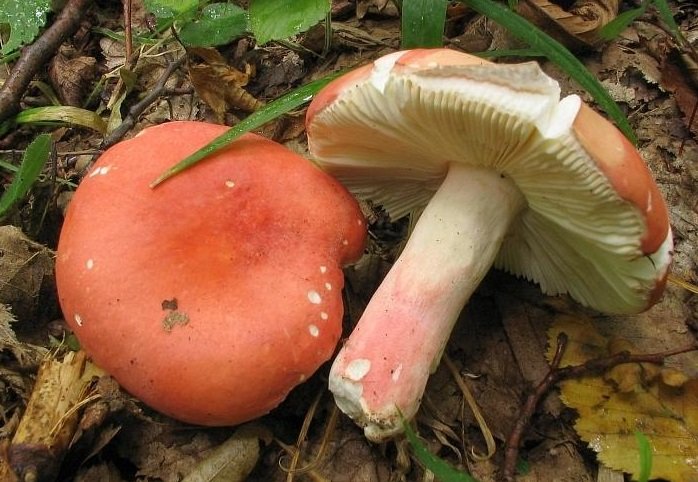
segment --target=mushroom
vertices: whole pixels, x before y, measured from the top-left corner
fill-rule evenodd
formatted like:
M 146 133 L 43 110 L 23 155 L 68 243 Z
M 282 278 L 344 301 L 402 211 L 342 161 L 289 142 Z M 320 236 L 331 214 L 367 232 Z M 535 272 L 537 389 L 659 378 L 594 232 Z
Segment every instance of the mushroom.
M 148 185 L 162 171 L 226 131 L 226 127 L 196 122 L 172 122 L 149 128 L 105 152 L 79 186 L 69 206 L 59 242 L 56 267 L 59 298 L 66 319 L 85 351 L 129 392 L 156 410 L 186 422 L 205 425 L 232 425 L 261 416 L 277 406 L 294 386 L 307 379 L 332 355 L 341 334 L 343 310 L 343 265 L 360 257 L 365 239 L 365 222 L 357 202 L 338 182 L 298 155 L 269 140 L 250 133 L 180 176 L 153 190 Z
M 389 54 L 334 81 L 314 98 L 306 118 L 310 152 L 322 167 L 336 177 L 359 197 L 372 199 L 395 218 L 415 211 L 419 217 L 401 255 L 381 284 L 333 364 L 328 383 L 339 407 L 363 426 L 366 437 L 378 441 L 401 432 L 400 413 L 408 419 L 416 413 L 430 373 L 436 368 L 458 315 L 492 265 L 537 283 L 546 295 L 568 294 L 582 304 L 607 313 L 635 313 L 650 307 L 661 295 L 672 254 L 672 238 L 665 203 L 637 151 L 615 127 L 573 95 L 560 100 L 560 87 L 535 64 L 497 65 L 449 49 L 401 51 Z

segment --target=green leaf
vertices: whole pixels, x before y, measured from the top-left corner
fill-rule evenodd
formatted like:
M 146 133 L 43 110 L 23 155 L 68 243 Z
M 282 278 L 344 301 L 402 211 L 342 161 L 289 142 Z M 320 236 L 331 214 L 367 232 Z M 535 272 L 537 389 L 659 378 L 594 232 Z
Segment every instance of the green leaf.
M 402 424 L 407 438 L 418 460 L 424 464 L 424 466 L 434 474 L 435 478 L 441 482 L 476 482 L 478 481 L 467 473 L 455 469 L 445 461 L 431 453 L 419 439 L 407 421 L 403 419 Z
M 47 134 L 43 134 L 36 137 L 28 147 L 25 152 L 19 169 L 16 173 L 12 182 L 0 198 L 0 218 L 4 217 L 13 206 L 25 197 L 34 183 L 41 173 L 49 157 L 51 146 L 51 136 Z
M 345 72 L 337 72 L 313 81 L 298 88 L 277 99 L 250 115 L 228 131 L 197 151 L 167 170 L 151 183 L 150 187 L 154 187 L 175 175 L 194 165 L 208 156 L 227 146 L 236 139 L 245 133 L 258 128 L 271 121 L 303 105 L 311 100 L 313 96 L 332 80 Z
M 159 19 L 165 19 L 177 17 L 194 12 L 199 6 L 199 0 L 145 0 L 145 5 L 147 10 Z
M 443 34 L 446 17 L 447 0 L 411 0 L 403 2 L 401 16 L 401 46 L 403 49 L 435 47 L 441 47 L 443 44 Z
M 80 108 L 71 106 L 48 106 L 26 109 L 18 114 L 15 118 L 16 124 L 39 123 L 48 123 L 61 122 L 78 125 L 92 129 L 102 134 L 106 132 L 106 124 L 95 112 Z
M 640 462 L 640 468 L 638 476 L 638 482 L 648 482 L 652 469 L 652 450 L 650 442 L 646 435 L 642 432 L 636 431 L 635 436 L 638 446 Z
M 271 40 L 286 39 L 305 30 L 318 23 L 325 18 L 331 7 L 331 0 L 250 0 L 249 10 L 250 27 L 257 41 L 261 45 Z
M 487 17 L 504 27 L 513 35 L 544 55 L 569 75 L 596 100 L 599 105 L 609 116 L 628 139 L 636 145 L 637 140 L 627 119 L 620 108 L 601 84 L 569 50 L 522 17 L 503 6 L 491 0 L 466 0 L 466 4 L 478 13 Z
M 639 7 L 625 11 L 620 14 L 614 19 L 601 28 L 598 34 L 601 39 L 606 40 L 611 40 L 616 38 L 633 22 L 639 17 L 644 14 L 651 0 L 647 0 Z
M 204 7 L 198 20 L 184 25 L 179 34 L 181 40 L 187 45 L 205 47 L 223 45 L 244 34 L 247 29 L 247 14 L 244 9 L 230 3 L 214 3 Z
M 46 15 L 51 9 L 51 0 L 0 0 L 0 24 L 8 24 L 10 27 L 10 34 L 8 39 L 0 51 L 0 54 L 6 55 L 24 45 L 32 42 L 46 22 Z

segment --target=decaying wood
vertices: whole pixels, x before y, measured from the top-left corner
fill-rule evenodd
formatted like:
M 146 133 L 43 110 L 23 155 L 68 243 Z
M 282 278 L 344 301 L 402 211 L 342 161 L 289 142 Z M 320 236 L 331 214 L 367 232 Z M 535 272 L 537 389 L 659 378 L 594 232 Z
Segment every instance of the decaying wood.
M 78 423 L 79 409 L 86 397 L 86 393 L 90 380 L 84 376 L 86 365 L 86 355 L 82 352 L 69 352 L 61 362 L 54 358 L 47 358 L 40 367 L 32 394 L 26 409 L 7 451 L 7 458 L 12 469 L 21 481 L 37 482 L 54 480 L 58 473 L 62 459 L 69 446 Z

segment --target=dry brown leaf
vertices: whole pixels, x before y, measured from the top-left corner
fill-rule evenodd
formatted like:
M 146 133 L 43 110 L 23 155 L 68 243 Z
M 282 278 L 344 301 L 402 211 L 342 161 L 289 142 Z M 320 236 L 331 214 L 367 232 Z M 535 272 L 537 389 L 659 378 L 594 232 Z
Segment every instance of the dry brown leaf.
M 691 119 L 695 114 L 695 110 L 698 103 L 698 90 L 687 73 L 678 66 L 678 61 L 672 56 L 668 56 L 663 59 L 661 71 L 662 73 L 660 84 L 662 88 L 673 94 L 675 100 L 677 105 L 683 114 L 687 126 L 694 135 L 698 137 L 698 123 L 695 119 L 690 123 Z
M 661 478 L 674 482 L 698 482 L 698 379 L 684 378 L 685 382 L 678 386 L 666 385 L 661 374 L 665 372 L 670 379 L 677 381 L 675 370 L 662 367 L 657 370 L 646 364 L 625 364 L 603 376 L 593 376 L 561 382 L 561 396 L 565 404 L 577 410 L 580 415 L 574 427 L 577 432 L 598 454 L 600 460 L 607 466 L 637 475 L 640 469 L 640 458 L 634 435 L 637 430 L 643 433 L 650 439 L 652 450 L 652 478 Z M 600 334 L 590 319 L 582 317 L 560 316 L 550 329 L 549 340 L 555 340 L 561 331 L 567 334 L 569 341 L 561 366 L 582 364 L 591 359 L 607 356 L 632 347 L 626 340 L 609 340 Z M 554 348 L 550 347 L 547 358 L 552 359 Z
M 267 428 L 257 424 L 247 424 L 238 428 L 232 436 L 220 445 L 208 453 L 207 457 L 200 461 L 181 482 L 241 482 L 245 481 L 256 465 L 260 454 L 260 441 L 268 445 L 274 437 Z
M 598 44 L 600 40 L 598 34 L 599 30 L 616 16 L 618 11 L 618 0 L 580 0 L 572 4 L 571 8 L 566 10 L 557 4 L 547 0 L 524 0 L 519 3 L 517 8 L 519 13 L 570 48 L 592 47 Z
M 356 15 L 357 19 L 362 19 L 368 14 L 384 16 L 385 17 L 395 17 L 399 16 L 399 12 L 394 3 L 389 0 L 359 0 L 356 4 Z
M 264 105 L 258 100 L 242 88 L 248 83 L 251 73 L 249 64 L 246 68 L 246 72 L 241 72 L 228 64 L 216 49 L 202 48 L 192 48 L 187 51 L 189 60 L 188 68 L 191 81 L 197 93 L 205 103 L 209 105 L 221 121 L 228 109 L 237 109 L 247 112 L 252 112 Z M 202 63 L 195 63 L 193 59 L 197 57 L 202 60 Z
M 49 66 L 49 77 L 53 86 L 62 102 L 67 105 L 81 107 L 88 86 L 95 76 L 96 59 L 93 57 L 81 55 L 73 48 L 65 45 L 63 45 L 54 57 Z
M 0 303 L 4 303 L 10 306 L 13 314 L 19 322 L 14 328 L 19 331 L 26 332 L 45 307 L 39 305 L 39 300 L 50 299 L 50 295 L 53 291 L 55 282 L 53 274 L 53 252 L 47 248 L 31 240 L 23 234 L 21 230 L 10 225 L 0 227 L 0 288 Z

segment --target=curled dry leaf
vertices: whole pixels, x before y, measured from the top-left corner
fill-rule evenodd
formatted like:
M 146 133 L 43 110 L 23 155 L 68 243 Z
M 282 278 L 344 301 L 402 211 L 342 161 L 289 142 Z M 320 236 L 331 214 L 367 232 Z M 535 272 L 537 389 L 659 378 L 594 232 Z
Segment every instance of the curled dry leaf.
M 568 47 L 574 49 L 595 47 L 600 41 L 598 33 L 601 28 L 617 16 L 619 0 L 579 0 L 573 3 L 568 10 L 549 0 L 522 0 L 517 7 L 519 13 L 554 37 Z
M 694 482 L 698 473 L 698 378 L 677 375 L 678 369 L 642 363 L 620 365 L 604 375 L 567 380 L 561 383 L 561 397 L 566 405 L 577 410 L 580 415 L 574 427 L 580 436 L 594 450 L 605 465 L 638 476 L 640 469 L 640 457 L 634 433 L 638 431 L 646 435 L 652 446 L 652 466 L 651 479 L 660 478 L 675 482 Z M 591 320 L 581 317 L 561 316 L 550 329 L 549 340 L 555 340 L 560 332 L 568 334 L 569 342 L 561 366 L 582 364 L 589 360 L 613 354 L 623 350 L 638 351 L 626 340 L 609 340 L 598 332 Z M 553 357 L 554 347 L 548 351 L 548 359 Z
M 187 52 L 189 60 L 188 68 L 191 81 L 197 93 L 205 103 L 209 105 L 220 121 L 228 109 L 237 109 L 247 112 L 252 112 L 260 108 L 264 104 L 242 88 L 248 83 L 252 72 L 251 66 L 247 65 L 245 72 L 241 72 L 228 64 L 217 50 L 209 48 L 190 48 Z M 196 63 L 197 58 L 203 62 Z
M 81 107 L 89 84 L 95 78 L 95 73 L 96 59 L 93 57 L 81 55 L 73 48 L 63 44 L 49 65 L 49 77 L 54 88 L 63 104 L 72 106 Z

